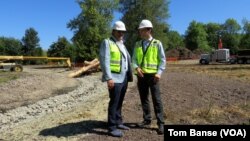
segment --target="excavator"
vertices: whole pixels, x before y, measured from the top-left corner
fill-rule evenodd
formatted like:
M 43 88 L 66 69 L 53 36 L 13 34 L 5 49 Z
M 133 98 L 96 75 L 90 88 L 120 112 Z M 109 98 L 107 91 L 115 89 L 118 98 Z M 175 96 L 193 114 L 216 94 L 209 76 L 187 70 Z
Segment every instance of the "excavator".
M 68 68 L 69 67 L 70 69 L 71 65 L 70 58 L 64 57 L 50 57 L 38 56 L 40 57 L 36 56 L 0 56 L 0 70 L 8 70 L 16 72 L 22 72 L 23 70 L 23 69 L 22 65 L 21 65 L 17 63 L 12 61 L 18 61 L 22 60 L 20 61 L 27 60 L 44 60 L 51 61 L 49 60 L 60 61 L 65 61 Z M 7 63 L 8 62 L 10 63 Z

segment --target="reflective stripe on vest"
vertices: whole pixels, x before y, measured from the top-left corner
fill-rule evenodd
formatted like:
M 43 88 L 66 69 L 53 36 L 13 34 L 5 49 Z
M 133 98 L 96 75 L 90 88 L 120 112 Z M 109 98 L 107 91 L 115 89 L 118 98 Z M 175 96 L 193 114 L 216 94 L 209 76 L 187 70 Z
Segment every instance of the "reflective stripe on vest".
M 150 44 L 147 48 L 147 49 L 144 53 L 143 50 L 142 41 L 136 43 L 135 54 L 136 52 L 136 60 L 138 64 L 145 73 L 157 73 L 158 68 L 159 64 L 158 53 L 158 47 L 159 41 L 154 39 L 153 39 Z
M 120 73 L 121 71 L 121 61 L 122 55 L 118 47 L 114 42 L 109 39 L 108 38 L 110 50 L 110 66 L 111 72 L 116 73 Z

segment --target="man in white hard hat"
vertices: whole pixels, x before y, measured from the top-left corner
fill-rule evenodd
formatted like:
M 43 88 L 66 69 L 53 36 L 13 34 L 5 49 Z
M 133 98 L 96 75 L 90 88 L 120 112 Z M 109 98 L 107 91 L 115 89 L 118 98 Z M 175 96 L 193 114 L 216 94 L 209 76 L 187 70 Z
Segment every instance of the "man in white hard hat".
M 150 88 L 156 119 L 157 117 L 158 134 L 164 134 L 164 123 L 163 110 L 163 106 L 160 94 L 160 89 L 159 82 L 162 73 L 165 69 L 166 61 L 164 50 L 162 44 L 159 40 L 152 38 L 152 32 L 153 26 L 150 20 L 142 20 L 139 26 L 138 31 L 139 29 L 139 34 L 142 40 L 137 42 L 136 42 L 133 54 L 133 66 L 136 71 L 137 79 L 138 80 L 137 84 L 140 96 L 141 103 L 143 111 L 143 122 L 138 124 L 139 127 L 146 127 L 150 126 L 152 118 L 151 115 L 150 105 L 148 97 L 149 97 L 149 90 Z
M 123 42 L 124 33 L 126 32 L 125 24 L 121 20 L 114 23 L 112 30 L 112 35 L 110 38 L 106 39 L 101 43 L 100 50 L 100 55 L 99 53 L 101 68 L 103 73 L 102 78 L 102 82 L 107 82 L 107 86 L 109 91 L 109 97 L 110 99 L 108 107 L 108 127 L 109 133 L 113 136 L 118 137 L 122 137 L 123 133 L 118 129 L 129 130 L 129 128 L 123 124 L 122 115 L 122 106 L 128 83 L 129 82 L 133 81 L 132 71 L 131 66 L 131 59 L 129 54 Z

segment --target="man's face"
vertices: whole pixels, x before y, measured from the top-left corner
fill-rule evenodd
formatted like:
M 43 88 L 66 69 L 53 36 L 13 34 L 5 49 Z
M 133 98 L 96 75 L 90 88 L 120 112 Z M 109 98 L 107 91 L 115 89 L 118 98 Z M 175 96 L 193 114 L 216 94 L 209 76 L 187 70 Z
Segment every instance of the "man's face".
M 113 36 L 119 41 L 123 39 L 125 31 L 121 31 L 115 30 L 113 32 Z
M 143 29 L 139 29 L 139 34 L 142 39 L 147 39 L 150 35 L 150 30 L 146 28 L 141 28 Z

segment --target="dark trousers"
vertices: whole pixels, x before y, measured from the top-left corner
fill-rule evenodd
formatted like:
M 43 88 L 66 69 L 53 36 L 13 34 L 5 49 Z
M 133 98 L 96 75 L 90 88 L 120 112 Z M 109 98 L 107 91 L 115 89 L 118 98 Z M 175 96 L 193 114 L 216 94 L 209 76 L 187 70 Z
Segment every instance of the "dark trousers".
M 116 129 L 118 124 L 123 124 L 122 115 L 122 106 L 124 98 L 127 88 L 128 83 L 127 81 L 127 77 L 125 77 L 125 79 L 123 83 L 115 83 L 113 88 L 109 90 L 109 97 L 110 99 L 108 107 L 108 129 L 111 131 Z
M 144 74 L 144 77 L 137 77 L 138 79 L 138 83 L 137 83 L 139 91 L 140 97 L 141 102 L 143 111 L 143 117 L 145 121 L 150 121 L 152 120 L 150 107 L 149 98 L 149 89 L 150 89 L 155 115 L 157 119 L 157 124 L 159 125 L 164 124 L 163 111 L 163 107 L 160 94 L 159 82 L 155 82 L 154 79 L 154 74 Z

